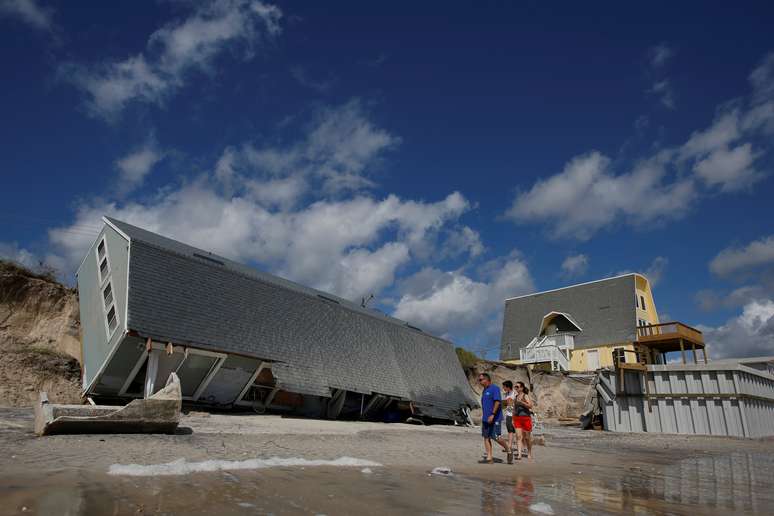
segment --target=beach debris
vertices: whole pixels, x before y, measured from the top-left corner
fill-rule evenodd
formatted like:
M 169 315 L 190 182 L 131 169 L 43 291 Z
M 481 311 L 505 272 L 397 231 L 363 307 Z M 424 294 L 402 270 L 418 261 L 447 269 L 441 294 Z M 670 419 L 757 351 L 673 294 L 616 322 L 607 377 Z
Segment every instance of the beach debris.
M 529 511 L 537 514 L 554 515 L 555 513 L 552 507 L 548 504 L 544 502 L 537 502 L 529 506 Z
M 431 475 L 450 476 L 454 475 L 453 474 L 452 470 L 448 467 L 436 467 L 431 471 Z
M 361 473 L 366 474 L 371 474 L 374 472 L 369 468 L 363 468 L 361 471 Z
M 50 403 L 47 394 L 42 391 L 35 407 L 35 433 L 41 435 L 84 433 L 172 433 L 178 426 L 182 401 L 180 382 L 176 374 L 171 372 L 165 387 L 147 399 L 137 399 L 122 407 L 94 405 L 62 405 Z

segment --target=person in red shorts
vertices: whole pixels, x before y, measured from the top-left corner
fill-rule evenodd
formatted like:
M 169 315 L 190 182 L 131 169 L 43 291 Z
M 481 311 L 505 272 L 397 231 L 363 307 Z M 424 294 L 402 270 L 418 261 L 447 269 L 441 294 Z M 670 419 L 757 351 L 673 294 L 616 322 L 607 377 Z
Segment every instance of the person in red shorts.
M 531 439 L 532 423 L 532 417 L 531 417 L 533 405 L 532 401 L 528 394 L 529 390 L 523 382 L 516 382 L 515 386 L 516 396 L 513 402 L 513 425 L 516 431 L 517 443 L 516 454 L 523 456 L 523 452 L 527 450 L 527 458 L 532 462 L 532 443 Z

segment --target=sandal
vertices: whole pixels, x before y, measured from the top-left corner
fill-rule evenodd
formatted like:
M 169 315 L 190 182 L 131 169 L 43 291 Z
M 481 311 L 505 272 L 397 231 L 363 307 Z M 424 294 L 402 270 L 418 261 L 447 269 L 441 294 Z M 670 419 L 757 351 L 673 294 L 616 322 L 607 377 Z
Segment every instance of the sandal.
M 483 459 L 478 461 L 479 464 L 494 464 L 494 459 Z

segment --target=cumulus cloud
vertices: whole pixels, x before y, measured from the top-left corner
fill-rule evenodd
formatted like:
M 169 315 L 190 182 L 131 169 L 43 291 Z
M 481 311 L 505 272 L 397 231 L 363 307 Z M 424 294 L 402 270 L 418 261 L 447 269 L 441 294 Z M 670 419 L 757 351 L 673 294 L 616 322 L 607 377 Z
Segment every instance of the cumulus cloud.
M 139 200 L 121 196 L 96 199 L 80 204 L 73 224 L 50 229 L 49 240 L 71 270 L 78 264 L 95 235 L 73 229 L 99 226 L 101 215 L 108 215 L 242 262 L 251 263 L 281 276 L 353 299 L 382 291 L 393 284 L 400 268 L 412 261 L 440 260 L 448 247 L 461 247 L 472 257 L 484 250 L 478 233 L 460 224 L 458 219 L 471 208 L 467 198 L 455 191 L 435 201 L 404 199 L 394 195 L 376 197 L 367 193 L 368 172 L 382 160 L 383 152 L 398 143 L 400 139 L 373 124 L 357 99 L 340 106 L 321 109 L 292 143 L 271 146 L 252 143 L 226 147 L 209 172 L 159 189 L 154 195 Z M 117 162 L 128 191 L 140 183 L 163 154 L 151 141 Z
M 400 143 L 400 138 L 373 124 L 369 119 L 365 108 L 360 100 L 354 99 L 342 105 L 321 109 L 307 128 L 303 138 L 289 145 L 281 146 L 258 146 L 248 143 L 238 148 L 230 148 L 225 151 L 217 168 L 217 177 L 230 182 L 237 173 L 247 177 L 258 178 L 257 187 L 266 187 L 265 182 L 279 178 L 294 179 L 282 184 L 297 194 L 296 199 L 287 193 L 280 201 L 287 205 L 292 204 L 305 192 L 304 186 L 316 183 L 315 187 L 322 195 L 336 195 L 372 187 L 375 183 L 367 176 L 369 171 L 377 166 L 382 155 Z
M 6 260 L 11 261 L 28 268 L 37 268 L 42 261 L 36 254 L 26 249 L 19 246 L 17 242 L 0 242 L 0 258 Z
M 443 271 L 433 268 L 425 268 L 402 282 L 402 294 L 395 307 L 394 315 L 430 331 L 440 333 L 458 331 L 467 331 L 488 324 L 498 328 L 497 322 L 501 316 L 502 306 L 506 298 L 534 291 L 532 278 L 524 261 L 516 252 L 508 257 L 489 264 L 483 268 L 480 278 L 474 278 L 462 271 Z
M 147 176 L 155 165 L 164 157 L 164 153 L 159 150 L 153 141 L 149 141 L 142 146 L 115 161 L 115 166 L 119 172 L 119 179 L 118 188 L 121 194 L 126 194 L 141 186 Z
M 552 224 L 552 234 L 556 237 L 572 237 L 582 240 L 588 239 L 600 229 L 618 222 L 641 225 L 680 217 L 689 209 L 696 197 L 695 184 L 689 179 L 670 182 L 666 180 L 666 160 L 670 154 L 661 154 L 638 164 L 629 172 L 616 175 L 611 166 L 611 159 L 595 151 L 572 159 L 561 173 L 539 181 L 529 190 L 518 194 L 506 217 L 518 222 L 548 222 Z M 649 199 L 644 204 L 641 199 Z
M 575 278 L 583 275 L 587 272 L 589 264 L 589 259 L 587 255 L 583 254 L 578 254 L 576 255 L 567 256 L 564 260 L 561 265 L 562 276 L 566 278 Z
M 0 17 L 5 16 L 17 18 L 37 29 L 48 31 L 53 29 L 53 9 L 41 5 L 35 0 L 0 0 Z
M 707 128 L 694 132 L 682 145 L 659 150 L 633 164 L 614 165 L 614 160 L 598 151 L 592 151 L 571 159 L 560 173 L 538 181 L 529 189 L 518 193 L 504 216 L 518 223 L 535 222 L 548 224 L 551 236 L 587 239 L 600 230 L 619 224 L 638 226 L 664 222 L 684 216 L 701 197 L 714 192 L 727 193 L 746 189 L 765 176 L 754 164 L 767 149 L 756 149 L 755 144 L 770 143 L 770 139 L 758 138 L 774 128 L 774 58 L 770 54 L 750 76 L 752 92 L 747 98 L 739 99 L 720 108 L 714 120 Z
M 774 265 L 774 234 L 752 242 L 745 246 L 741 247 L 730 247 L 723 250 L 711 260 L 709 265 L 710 271 L 719 276 L 730 276 L 739 273 L 748 272 L 757 268 Z
M 175 91 L 184 85 L 193 71 L 210 72 L 215 58 L 228 49 L 241 48 L 246 58 L 254 56 L 254 46 L 262 40 L 273 38 L 281 32 L 280 21 L 282 14 L 279 8 L 254 0 L 213 0 L 198 6 L 186 19 L 172 21 L 151 34 L 144 52 L 119 60 L 108 61 L 95 66 L 65 65 L 61 71 L 66 78 L 88 95 L 87 105 L 92 114 L 110 120 L 115 119 L 126 106 L 133 102 L 161 105 Z
M 74 226 L 93 225 L 105 214 L 242 262 L 256 262 L 282 276 L 354 299 L 363 294 L 375 293 L 392 283 L 396 269 L 408 260 L 413 246 L 458 217 L 468 209 L 470 203 L 456 191 L 438 202 L 421 202 L 401 199 L 393 195 L 381 199 L 359 196 L 345 200 L 322 200 L 298 209 L 286 211 L 268 209 L 245 195 L 228 195 L 205 177 L 146 202 L 97 202 L 84 205 L 78 210 Z M 49 239 L 71 265 L 77 265 L 93 239 L 90 235 L 74 235 L 65 227 L 50 229 Z
M 717 327 L 699 326 L 700 330 L 704 333 L 704 337 L 713 358 L 764 356 L 774 355 L 774 302 L 770 299 L 753 300 L 745 305 L 740 315 L 730 319 L 723 325 Z

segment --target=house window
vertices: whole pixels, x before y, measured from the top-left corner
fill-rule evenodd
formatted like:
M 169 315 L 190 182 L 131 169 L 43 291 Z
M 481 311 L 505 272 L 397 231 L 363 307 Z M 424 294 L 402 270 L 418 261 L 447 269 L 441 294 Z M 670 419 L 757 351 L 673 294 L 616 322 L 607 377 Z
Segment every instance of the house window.
M 98 260 L 101 260 L 104 256 L 105 258 L 106 250 L 106 245 L 104 237 L 100 242 L 97 248 Z
M 644 296 L 640 296 L 641 308 L 644 310 L 646 310 L 645 299 L 644 301 Z
M 116 328 L 118 324 L 117 315 L 114 304 L 107 313 L 106 317 L 107 319 L 108 336 L 111 337 Z
M 104 281 L 109 273 L 109 265 L 107 256 L 105 256 L 102 260 L 100 264 L 99 272 L 100 276 L 100 282 Z
M 103 291 L 103 298 L 106 311 L 113 301 L 112 285 L 109 281 Z
M 637 294 L 635 294 L 635 305 L 638 309 L 640 307 L 639 302 L 639 298 Z
M 613 355 L 614 361 L 616 361 L 619 363 L 626 363 L 626 358 L 624 348 L 614 348 L 613 351 Z

